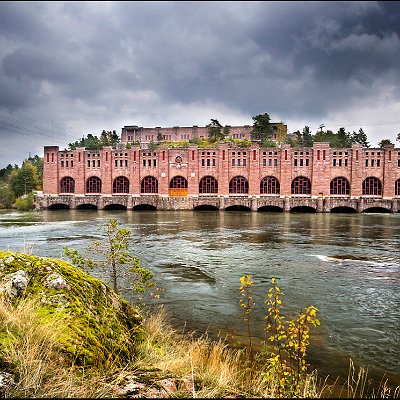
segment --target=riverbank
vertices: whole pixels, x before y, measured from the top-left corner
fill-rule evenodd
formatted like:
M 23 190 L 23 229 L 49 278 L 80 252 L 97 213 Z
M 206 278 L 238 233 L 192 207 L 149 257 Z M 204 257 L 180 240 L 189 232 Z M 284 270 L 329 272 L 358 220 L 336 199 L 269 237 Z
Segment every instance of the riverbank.
M 171 327 L 167 313 L 161 309 L 146 318 L 102 282 L 87 275 L 66 262 L 12 252 L 0 252 L 1 295 L 0 310 L 0 324 L 2 379 L 3 385 L 0 389 L 6 397 L 179 397 L 290 397 L 290 387 L 283 393 L 277 382 L 277 377 L 271 376 L 265 380 L 265 370 L 256 357 L 249 359 L 245 349 L 232 349 L 223 340 L 211 341 L 204 335 L 199 337 L 191 333 L 179 332 Z M 330 397 L 332 388 L 320 381 L 314 370 L 308 372 L 302 381 L 300 397 Z M 352 382 L 342 393 L 342 397 L 362 397 L 368 392 L 356 392 L 362 388 L 361 382 Z M 379 393 L 388 393 L 388 389 L 381 388 Z

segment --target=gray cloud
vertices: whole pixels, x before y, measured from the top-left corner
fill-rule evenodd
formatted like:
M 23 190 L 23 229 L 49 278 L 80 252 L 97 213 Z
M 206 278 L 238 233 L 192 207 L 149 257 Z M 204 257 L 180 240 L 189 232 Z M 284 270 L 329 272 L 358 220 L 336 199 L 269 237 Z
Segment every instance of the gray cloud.
M 400 61 L 400 4 L 395 2 L 66 2 L 1 2 L 0 7 L 0 110 L 15 118 L 33 118 L 48 127 L 54 120 L 61 128 L 52 134 L 61 146 L 87 133 L 100 133 L 102 129 L 119 129 L 125 124 L 137 123 L 145 126 L 207 124 L 212 117 L 229 124 L 251 124 L 253 115 L 267 111 L 273 118 L 286 121 L 290 130 L 302 129 L 301 124 L 315 125 L 319 123 L 344 124 L 369 118 L 371 134 L 378 138 L 379 132 L 371 124 L 398 121 L 400 99 L 398 76 Z M 387 126 L 382 136 L 394 139 L 400 126 Z M 4 124 L 0 126 L 0 138 L 3 143 L 11 137 Z M 32 136 L 31 141 L 43 146 L 49 143 Z M 9 156 L 0 149 L 0 160 L 4 164 Z

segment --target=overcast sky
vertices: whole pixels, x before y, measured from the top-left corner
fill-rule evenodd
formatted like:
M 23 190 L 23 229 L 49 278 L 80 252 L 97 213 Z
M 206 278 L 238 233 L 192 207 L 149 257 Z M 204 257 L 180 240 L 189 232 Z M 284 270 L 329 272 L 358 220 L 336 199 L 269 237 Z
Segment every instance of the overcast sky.
M 252 116 L 267 112 L 273 121 L 282 121 L 288 125 L 289 132 L 300 130 L 307 124 L 314 134 L 321 123 L 335 132 L 343 125 L 350 132 L 362 127 L 375 147 L 381 139 L 388 138 L 399 147 L 395 139 L 400 130 L 400 2 L 147 2 L 13 2 L 1 1 L 0 6 L 0 169 L 10 163 L 20 163 L 30 155 L 42 155 L 44 145 L 57 145 L 61 148 L 89 133 L 99 135 L 103 129 L 120 131 L 124 125 L 137 125 L 146 127 L 205 126 L 213 117 L 223 125 L 253 125 Z

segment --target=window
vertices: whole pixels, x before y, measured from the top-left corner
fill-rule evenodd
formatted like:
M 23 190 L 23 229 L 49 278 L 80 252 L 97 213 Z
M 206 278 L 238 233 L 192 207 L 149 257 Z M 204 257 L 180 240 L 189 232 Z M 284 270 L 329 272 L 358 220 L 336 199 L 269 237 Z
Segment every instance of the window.
M 200 180 L 199 185 L 199 193 L 201 194 L 205 194 L 218 193 L 218 182 L 214 177 L 210 176 L 205 176 Z
M 63 193 L 74 193 L 75 187 L 75 182 L 73 178 L 69 177 L 65 177 L 61 179 L 60 184 L 60 192 Z
M 400 196 L 400 179 L 398 179 L 395 183 L 395 196 Z
M 373 177 L 368 177 L 363 181 L 362 186 L 362 194 L 365 195 L 382 195 L 382 185 L 381 181 L 377 178 Z
M 121 176 L 114 179 L 113 184 L 113 193 L 128 193 L 129 191 L 129 180 L 125 177 Z
M 242 176 L 234 176 L 236 177 L 232 178 L 229 184 L 229 193 L 235 194 L 242 193 L 248 193 L 249 186 L 246 178 Z
M 276 178 L 272 176 L 267 176 L 262 179 L 260 183 L 260 193 L 263 194 L 279 194 L 280 192 L 280 184 L 277 178 Z
M 311 183 L 309 179 L 303 176 L 300 176 L 295 178 L 292 182 L 291 187 L 291 193 L 294 194 L 301 194 L 310 195 L 311 193 Z
M 330 184 L 330 194 L 333 195 L 349 195 L 350 191 L 350 186 L 349 182 L 346 178 L 342 177 L 337 177 L 332 180 Z
M 101 179 L 95 176 L 91 177 L 86 181 L 86 192 L 89 193 L 101 193 L 101 189 L 102 183 Z
M 186 179 L 184 177 L 180 176 L 176 176 L 170 181 L 170 185 L 169 188 L 172 189 L 187 189 L 188 185 L 188 183 Z
M 155 177 L 151 176 L 147 176 L 142 180 L 141 185 L 141 193 L 158 193 L 158 181 Z

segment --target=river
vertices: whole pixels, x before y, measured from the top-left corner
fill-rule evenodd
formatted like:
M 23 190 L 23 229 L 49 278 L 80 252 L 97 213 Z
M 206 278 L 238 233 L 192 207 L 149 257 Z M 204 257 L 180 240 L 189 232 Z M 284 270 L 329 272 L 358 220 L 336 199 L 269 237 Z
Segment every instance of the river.
M 256 309 L 252 333 L 261 340 L 263 336 L 265 301 L 272 276 L 279 278 L 279 285 L 285 294 L 283 301 L 288 317 L 310 305 L 317 307 L 321 326 L 313 329 L 308 361 L 323 375 L 347 377 L 349 357 L 358 365 L 368 366 L 370 376 L 379 380 L 386 371 L 391 383 L 400 384 L 400 214 L 331 214 L 194 211 L 135 211 L 49 210 L 36 212 L 0 211 L 0 249 L 17 251 L 29 247 L 35 255 L 62 258 L 64 246 L 81 249 L 101 235 L 96 229 L 104 224 L 111 218 L 115 218 L 133 231 L 132 251 L 141 258 L 142 264 L 155 273 L 158 286 L 162 289 L 161 298 L 157 301 L 165 304 L 174 324 L 182 329 L 196 329 L 199 333 L 207 331 L 213 336 L 220 334 L 232 341 L 246 342 L 246 331 L 243 321 L 243 312 L 239 304 L 240 277 L 247 273 L 253 277 Z

